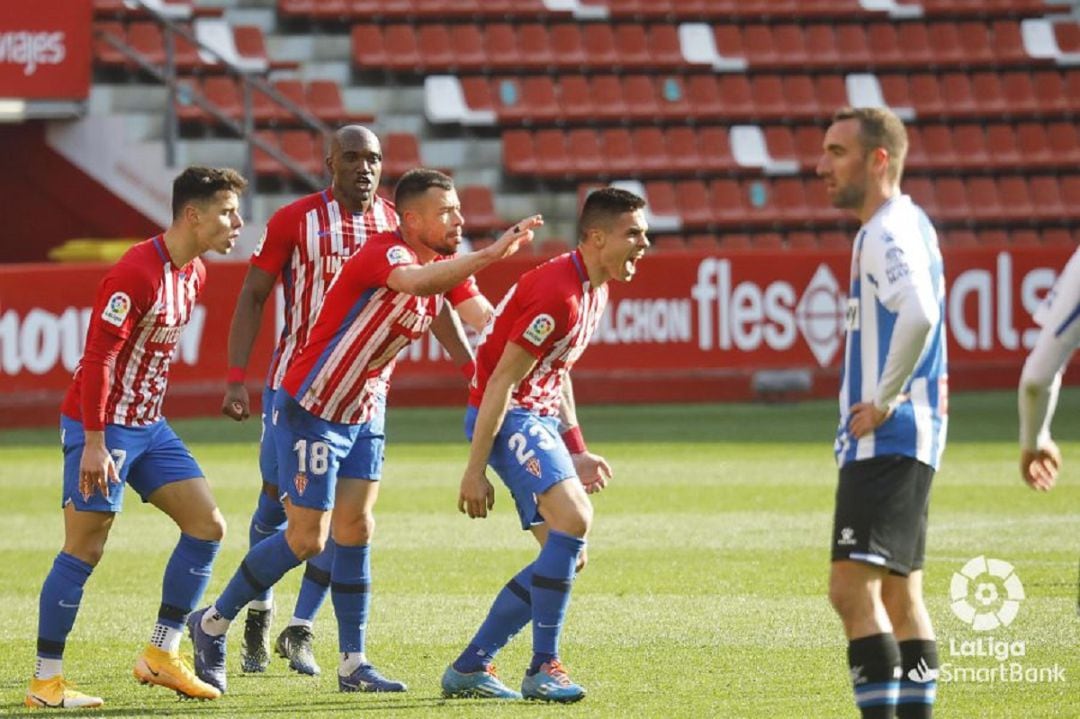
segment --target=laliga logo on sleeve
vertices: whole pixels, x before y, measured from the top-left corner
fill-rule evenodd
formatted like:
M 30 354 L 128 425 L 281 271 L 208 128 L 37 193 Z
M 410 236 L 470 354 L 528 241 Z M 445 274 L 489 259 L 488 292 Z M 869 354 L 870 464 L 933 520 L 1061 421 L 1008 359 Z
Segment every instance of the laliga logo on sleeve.
M 386 255 L 388 263 L 392 266 L 411 264 L 413 259 L 409 251 L 404 247 L 400 245 L 392 245 L 387 251 Z
M 953 574 L 950 589 L 951 607 L 954 614 L 976 631 L 988 631 L 1007 626 L 1013 622 L 1018 612 L 1020 603 L 1025 597 L 1023 586 L 1012 565 L 1004 561 L 979 555 L 967 562 L 960 571 Z
M 129 313 L 131 306 L 131 301 L 128 295 L 123 292 L 115 292 L 106 303 L 101 315 L 102 320 L 117 327 L 121 326 Z
M 548 314 L 540 314 L 535 317 L 523 333 L 523 337 L 531 343 L 539 347 L 555 328 L 555 322 L 553 317 Z

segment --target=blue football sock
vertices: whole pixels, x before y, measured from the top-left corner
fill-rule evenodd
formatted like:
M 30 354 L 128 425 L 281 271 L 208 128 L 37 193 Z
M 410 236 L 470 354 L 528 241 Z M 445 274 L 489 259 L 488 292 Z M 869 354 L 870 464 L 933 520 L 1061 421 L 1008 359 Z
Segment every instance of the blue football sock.
M 371 573 L 370 564 L 370 545 L 352 546 L 337 545 L 334 554 L 331 575 L 331 597 L 338 623 L 339 643 L 339 651 L 345 653 L 365 653 L 366 627 L 369 613 Z
M 43 584 L 39 600 L 39 618 L 37 648 L 37 657 L 59 660 L 63 656 L 66 639 L 74 624 L 85 584 L 93 570 L 92 566 L 69 554 L 59 552 Z
M 534 656 L 528 672 L 536 673 L 542 664 L 558 656 L 558 643 L 574 577 L 577 560 L 585 545 L 584 539 L 551 530 L 545 543 L 534 565 L 531 588 Z
M 255 511 L 251 518 L 249 526 L 249 548 L 268 538 L 286 526 L 286 515 L 282 503 L 267 495 L 264 491 L 260 491 Z M 269 590 L 254 598 L 258 601 L 269 601 L 273 593 Z
M 168 562 L 163 576 L 162 599 L 158 615 L 158 623 L 177 629 L 182 629 L 187 616 L 197 605 L 210 581 L 212 565 L 220 547 L 219 541 L 201 540 L 186 534 L 181 534 L 180 539 Z
M 453 664 L 455 670 L 464 673 L 480 671 L 490 664 L 495 654 L 532 619 L 532 610 L 530 590 L 532 583 L 533 564 L 531 562 L 506 584 L 496 597 L 487 616 L 468 646 Z
M 330 590 L 331 576 L 336 546 L 331 536 L 327 541 L 323 551 L 307 561 L 293 616 L 298 619 L 313 622 L 316 615 Z
M 293 568 L 299 565 L 300 561 L 286 542 L 284 532 L 280 532 L 252 547 L 214 605 L 219 613 L 228 620 L 233 620 L 242 608 L 256 596 L 271 587 Z

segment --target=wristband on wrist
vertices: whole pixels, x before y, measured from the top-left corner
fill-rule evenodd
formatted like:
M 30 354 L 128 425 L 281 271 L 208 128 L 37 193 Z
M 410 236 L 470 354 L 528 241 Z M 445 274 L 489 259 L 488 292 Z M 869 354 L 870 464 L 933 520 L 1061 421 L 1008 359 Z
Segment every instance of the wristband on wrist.
M 580 427 L 574 426 L 560 434 L 570 454 L 580 454 L 586 452 L 586 445 Z
M 476 365 L 475 360 L 470 359 L 467 363 L 462 365 L 458 368 L 467 381 L 471 382 L 475 372 Z
M 226 378 L 227 383 L 243 383 L 245 379 L 246 373 L 245 369 L 242 367 L 229 367 Z

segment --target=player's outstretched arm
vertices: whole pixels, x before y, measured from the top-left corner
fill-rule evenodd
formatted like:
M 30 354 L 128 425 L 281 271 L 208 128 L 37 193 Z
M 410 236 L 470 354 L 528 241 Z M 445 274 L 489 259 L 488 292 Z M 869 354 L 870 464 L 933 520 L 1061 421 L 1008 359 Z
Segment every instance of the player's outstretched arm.
M 494 489 L 486 477 L 485 470 L 494 442 L 505 416 L 513 390 L 532 369 L 536 362 L 534 357 L 516 344 L 511 342 L 506 344 L 504 351 L 487 384 L 479 407 L 470 448 L 468 463 L 460 485 L 458 510 L 472 518 L 485 517 L 494 505 Z
M 470 276 L 492 263 L 514 254 L 521 246 L 532 240 L 534 229 L 542 225 L 543 221 L 541 215 L 534 215 L 519 222 L 505 232 L 491 245 L 475 252 L 468 253 L 443 261 L 429 263 L 425 265 L 402 265 L 392 270 L 387 277 L 386 284 L 391 290 L 417 296 L 428 296 L 447 292 Z
M 235 369 L 241 372 L 247 366 L 252 348 L 260 327 L 264 306 L 274 286 L 275 276 L 255 266 L 249 266 L 243 285 L 239 293 L 231 322 L 227 350 L 230 375 L 227 379 L 226 388 L 221 410 L 223 414 L 239 422 L 250 416 L 250 401 L 248 392 L 241 376 L 232 376 Z

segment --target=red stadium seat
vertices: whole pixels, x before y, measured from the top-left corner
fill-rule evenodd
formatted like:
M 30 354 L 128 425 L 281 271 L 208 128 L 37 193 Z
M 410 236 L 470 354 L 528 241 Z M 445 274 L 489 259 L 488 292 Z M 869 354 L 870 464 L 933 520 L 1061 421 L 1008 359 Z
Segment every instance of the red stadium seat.
M 806 231 L 793 231 L 786 234 L 786 245 L 792 249 L 816 249 L 818 246 L 817 238 L 815 233 Z
M 1002 219 L 1006 216 L 1000 201 L 997 186 L 993 178 L 989 177 L 971 177 L 966 184 L 966 197 L 971 210 L 963 211 L 955 205 L 942 183 L 955 181 L 961 182 L 955 178 L 940 179 L 936 184 L 941 208 L 950 210 L 949 219 L 964 220 L 969 214 L 979 221 L 997 221 Z
M 596 118 L 593 105 L 592 92 L 587 78 L 582 75 L 569 75 L 561 77 L 558 88 L 558 97 L 561 116 L 570 123 L 591 121 Z
M 782 77 L 782 89 L 784 100 L 788 108 L 786 116 L 789 120 L 810 119 L 820 116 L 823 112 L 819 105 L 818 92 L 813 79 L 808 75 L 789 74 Z M 837 108 L 830 106 L 827 111 L 830 115 Z
M 785 95 L 783 79 L 778 75 L 757 75 L 752 78 L 751 82 L 753 107 L 752 115 L 765 121 L 777 121 L 795 114 L 802 118 L 806 117 L 808 113 L 802 108 L 790 105 Z
M 814 24 L 807 27 L 807 49 L 811 56 L 817 58 L 819 63 L 825 63 L 833 65 L 864 66 L 875 62 L 875 55 L 871 52 L 868 42 L 866 28 L 860 24 L 839 24 L 834 27 L 827 24 Z
M 1014 20 L 999 20 L 992 24 L 993 41 L 991 45 L 993 55 L 999 64 L 1016 64 L 1029 66 L 1038 62 L 1028 54 L 1024 47 L 1019 23 Z
M 961 66 L 975 64 L 990 59 L 985 56 L 980 58 L 976 55 L 968 55 L 965 44 L 961 40 L 957 25 L 953 21 L 932 22 L 924 26 L 919 22 L 918 27 L 925 27 L 925 36 L 928 41 L 932 63 L 938 66 Z M 902 44 L 905 39 L 902 29 L 900 36 Z M 985 26 L 978 24 L 981 28 L 985 31 Z
M 648 66 L 660 70 L 676 70 L 686 66 L 686 61 L 682 54 L 680 41 L 677 28 L 673 25 L 667 24 L 654 24 L 649 27 L 647 38 L 647 49 L 650 62 Z
M 1059 221 L 1066 215 L 1066 205 L 1063 201 L 1062 188 L 1055 177 L 1048 175 L 1036 175 L 1029 178 L 1029 186 L 1033 207 L 1033 218 L 1041 220 L 1054 220 Z M 1075 202 L 1080 202 L 1080 197 L 1074 197 Z
M 660 120 L 662 113 L 660 102 L 652 76 L 646 75 L 629 75 L 623 77 L 622 86 L 622 96 L 627 109 L 627 116 L 635 121 L 648 122 L 654 122 Z
M 318 176 L 322 176 L 324 167 L 322 159 L 323 150 L 321 141 L 316 139 L 315 135 L 306 130 L 287 130 L 280 133 L 279 137 L 281 144 L 281 149 L 307 173 Z
M 902 190 L 907 194 L 935 221 L 940 220 L 938 216 L 935 190 L 931 180 L 925 177 L 913 176 L 903 178 Z
M 443 24 L 426 24 L 420 25 L 417 32 L 418 50 L 421 64 L 425 72 L 445 72 L 457 66 L 455 55 L 451 42 L 451 34 L 447 26 Z
M 312 80 L 306 86 L 305 99 L 309 110 L 318 117 L 328 124 L 335 125 L 350 123 L 369 123 L 374 119 L 373 115 L 348 112 L 344 106 L 341 90 L 338 84 L 331 80 Z
M 1080 137 L 1075 122 L 1052 122 L 1047 127 L 1048 142 L 1052 155 L 1061 163 L 1066 165 L 1070 164 L 1075 165 L 1080 164 Z
M 722 46 L 718 33 L 717 45 L 721 54 L 727 56 L 734 56 L 745 55 L 751 67 L 765 69 L 776 69 L 781 64 L 781 52 L 774 42 L 772 30 L 769 25 L 753 23 L 743 26 L 740 40 L 741 50 L 736 54 Z M 724 44 L 731 42 L 725 39 Z
M 583 43 L 585 50 L 588 64 L 593 67 L 606 69 L 621 66 L 615 44 L 615 39 L 613 31 L 610 25 L 606 23 L 589 23 L 584 26 L 582 31 Z
M 675 195 L 679 214 L 682 219 L 684 228 L 690 229 L 707 227 L 712 224 L 714 219 L 709 197 L 708 189 L 705 183 L 699 180 L 683 180 L 675 183 Z
M 680 174 L 688 174 L 707 169 L 705 159 L 700 153 L 697 134 L 694 128 L 687 126 L 676 126 L 665 128 L 664 137 L 665 151 L 671 170 Z
M 906 64 L 906 48 L 902 51 L 895 24 L 885 22 L 872 22 L 867 27 L 867 44 L 872 50 L 873 60 L 876 67 L 896 67 Z
M 560 23 L 550 26 L 549 42 L 553 61 L 556 67 L 565 70 L 580 70 L 587 62 L 587 56 L 584 46 L 581 30 L 578 23 Z
M 573 163 L 567 151 L 565 136 L 561 130 L 548 128 L 539 130 L 534 133 L 534 146 L 537 153 L 537 173 L 542 177 L 556 179 L 570 176 L 573 171 Z
M 655 76 L 657 95 L 656 100 L 660 115 L 664 120 L 683 121 L 692 116 L 693 112 L 682 77 L 678 75 Z
M 614 75 L 596 75 L 591 78 L 590 84 L 594 119 L 608 122 L 624 120 L 630 113 L 630 108 L 623 96 L 623 86 L 618 77 Z
M 987 151 L 987 138 L 982 126 L 978 124 L 960 124 L 952 127 L 952 137 L 958 165 L 967 168 L 982 168 L 988 166 L 991 162 L 991 157 Z
M 1041 122 L 1020 122 L 1016 128 L 1017 144 L 1019 152 L 1023 159 L 1024 165 L 1031 167 L 1049 167 L 1055 165 L 1058 160 L 1051 153 L 1046 129 Z
M 717 24 L 713 26 L 715 48 L 721 56 L 729 58 L 743 58 L 748 57 L 748 53 L 744 46 L 743 34 L 738 25 L 730 24 Z
M 922 22 L 910 21 L 897 24 L 897 37 L 899 46 L 903 49 L 903 62 L 910 67 L 924 67 L 932 65 L 937 61 L 937 52 L 945 49 L 933 48 L 926 25 Z
M 717 77 L 711 74 L 691 75 L 686 81 L 686 97 L 689 103 L 693 117 L 700 121 L 715 120 L 725 116 L 728 106 L 721 94 Z M 749 106 L 749 97 L 747 93 L 745 108 Z
M 716 219 L 719 223 L 732 226 L 744 223 L 748 218 L 747 205 L 741 188 L 738 182 L 732 179 L 718 179 L 710 182 L 710 202 Z
M 647 43 L 645 28 L 641 25 L 635 24 L 624 24 L 616 26 L 614 33 L 615 49 L 619 59 L 619 64 L 624 70 L 633 72 L 646 70 L 654 67 Z
M 770 126 L 765 129 L 764 134 L 766 145 L 769 155 L 772 159 L 788 161 L 797 159 L 797 153 L 795 147 L 793 134 L 791 128 L 786 126 Z
M 650 126 L 634 127 L 631 131 L 631 138 L 638 160 L 639 171 L 644 175 L 653 176 L 668 176 L 672 174 L 664 138 L 663 130 L 659 126 L 652 125 Z
M 1027 113 L 1037 111 L 1038 107 L 1030 74 L 1026 71 L 1001 73 L 1002 100 L 1000 105 L 991 106 L 986 102 L 980 90 L 980 105 L 988 110 L 993 111 L 999 108 L 1015 113 Z
M 837 75 L 824 75 L 815 77 L 816 96 L 818 104 L 825 117 L 830 117 L 835 110 L 850 104 L 848 97 L 844 77 Z
M 638 161 L 635 148 L 633 144 L 629 130 L 625 128 L 606 128 L 600 132 L 601 143 L 606 164 L 613 177 L 631 176 L 637 173 Z
M 649 208 L 652 214 L 663 216 L 680 216 L 674 185 L 670 181 L 654 180 L 645 183 L 644 187 Z
M 532 134 L 527 130 L 515 129 L 502 132 L 503 166 L 509 175 L 535 175 L 537 168 L 537 157 L 534 148 Z
M 423 67 L 423 59 L 420 54 L 420 44 L 416 36 L 416 30 L 410 25 L 388 25 L 382 32 L 382 38 L 387 47 L 387 54 L 386 67 L 396 72 L 414 72 Z
M 650 242 L 653 251 L 660 253 L 677 252 L 684 251 L 688 249 L 686 242 L 682 236 L 678 235 L 663 234 L 650 237 Z
M 1051 246 L 1071 247 L 1076 243 L 1067 228 L 1044 228 L 1041 233 L 1041 240 L 1043 244 Z
M 513 28 L 509 23 L 500 22 L 487 24 L 483 29 L 483 41 L 489 65 L 494 71 L 507 71 L 519 69 L 522 65 L 522 57 Z
M 94 37 L 94 57 L 95 63 L 106 67 L 123 68 L 128 66 L 129 62 L 123 52 L 116 48 L 102 36 L 107 35 L 111 36 L 123 43 L 128 43 L 126 29 L 120 22 L 108 21 L 98 21 L 93 23 Z
M 1032 81 L 1035 101 L 1039 111 L 1043 113 L 1054 114 L 1070 110 L 1072 103 L 1066 94 L 1064 78 L 1059 71 L 1052 70 L 1033 72 Z
M 1031 229 L 1015 229 L 1010 232 L 1009 238 L 1010 244 L 1018 246 L 1037 246 L 1041 244 L 1041 239 L 1038 231 Z
M 951 229 L 946 232 L 939 233 L 939 241 L 942 246 L 957 248 L 969 248 L 979 246 L 979 240 L 975 232 L 970 230 L 955 229 Z
M 1014 128 L 1009 123 L 994 123 L 987 126 L 986 131 L 986 143 L 994 165 L 1005 167 L 1021 165 L 1024 161 L 1018 149 L 1016 134 Z
M 477 76 L 467 76 L 460 78 L 460 82 L 466 106 L 471 110 L 495 110 L 496 105 L 491 86 L 486 77 Z
M 795 151 L 801 165 L 805 168 L 815 168 L 822 154 L 822 145 L 824 134 L 823 130 L 817 126 L 807 125 L 795 127 L 794 134 Z
M 382 142 L 383 156 L 383 165 L 382 174 L 384 179 L 396 179 L 410 169 L 419 166 L 424 166 L 420 153 L 419 142 L 416 136 L 410 133 L 402 132 L 390 132 L 385 135 Z
M 353 26 L 351 37 L 351 42 L 353 57 L 353 65 L 362 70 L 370 70 L 386 68 L 387 60 L 387 53 L 381 29 L 376 25 L 358 24 Z
M 495 210 L 492 192 L 490 188 L 480 185 L 471 185 L 458 188 L 459 197 L 466 226 L 469 233 L 482 233 L 493 232 L 501 229 L 507 225 Z
M 991 84 L 997 81 L 997 73 L 980 73 L 975 77 L 984 81 L 981 88 L 973 89 L 972 79 L 967 73 L 959 72 L 944 73 L 941 79 L 945 112 L 951 116 L 956 117 L 978 116 L 1000 106 L 1000 89 L 995 89 Z
M 918 133 L 921 138 L 922 148 L 926 159 L 930 166 L 943 168 L 954 167 L 958 162 L 951 130 L 947 125 L 940 124 L 924 125 Z
M 1069 219 L 1075 219 L 1080 216 L 1080 175 L 1065 175 L 1061 177 L 1060 182 L 1064 213 Z
M 547 29 L 539 23 L 527 23 L 518 25 L 517 30 L 518 44 L 520 48 L 520 58 L 521 66 L 527 70 L 541 70 L 553 66 L 554 62 Z
M 455 25 L 453 30 L 450 34 L 450 39 L 455 65 L 459 72 L 475 72 L 489 68 L 488 56 L 486 50 L 486 41 L 480 27 L 472 23 L 465 23 L 461 25 Z
M 1010 221 L 1024 221 L 1030 219 L 1033 210 L 1027 182 L 1023 176 L 1010 175 L 998 177 L 996 184 L 1003 216 Z
M 731 147 L 729 133 L 726 127 L 720 126 L 705 126 L 698 129 L 698 146 L 703 169 L 708 172 L 725 172 L 734 170 L 736 166 Z
M 576 128 L 569 131 L 567 139 L 568 150 L 574 174 L 580 177 L 596 177 L 606 175 L 606 162 L 601 150 L 600 140 L 597 131 L 591 128 Z

